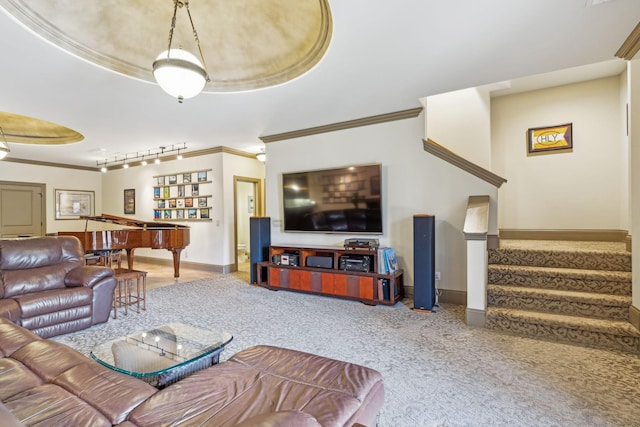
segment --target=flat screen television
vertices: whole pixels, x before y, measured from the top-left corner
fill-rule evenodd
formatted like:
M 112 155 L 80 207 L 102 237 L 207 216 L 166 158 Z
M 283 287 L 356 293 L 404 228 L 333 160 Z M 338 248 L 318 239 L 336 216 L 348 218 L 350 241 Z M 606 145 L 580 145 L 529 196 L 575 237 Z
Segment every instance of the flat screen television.
M 382 234 L 381 164 L 372 164 L 292 173 L 284 173 L 282 177 L 284 232 L 295 232 L 344 233 L 355 234 Z

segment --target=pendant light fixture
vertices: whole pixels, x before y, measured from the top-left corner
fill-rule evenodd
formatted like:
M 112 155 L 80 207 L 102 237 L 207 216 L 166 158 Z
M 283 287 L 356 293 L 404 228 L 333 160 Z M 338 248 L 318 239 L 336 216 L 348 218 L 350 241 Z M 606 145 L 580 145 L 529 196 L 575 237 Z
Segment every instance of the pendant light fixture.
M 209 78 L 196 30 L 190 13 L 188 0 L 174 0 L 174 10 L 169 33 L 168 49 L 160 54 L 153 63 L 153 74 L 156 81 L 162 89 L 170 95 L 178 99 L 179 104 L 185 99 L 194 97 L 202 91 Z M 189 52 L 180 48 L 172 48 L 173 33 L 175 26 L 178 7 L 186 9 L 201 60 Z
M 8 143 L 2 127 L 0 127 L 0 135 L 2 138 L 0 141 L 0 160 L 4 159 L 6 156 L 10 151 Z

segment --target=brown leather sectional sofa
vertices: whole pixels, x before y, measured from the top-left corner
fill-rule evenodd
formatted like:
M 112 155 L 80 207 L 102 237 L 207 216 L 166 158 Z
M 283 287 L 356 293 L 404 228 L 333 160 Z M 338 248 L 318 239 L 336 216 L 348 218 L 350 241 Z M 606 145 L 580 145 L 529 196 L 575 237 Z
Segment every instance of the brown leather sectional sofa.
M 12 240 L 0 240 L 0 317 L 5 317 L 43 337 L 49 337 L 79 330 L 108 320 L 112 304 L 113 293 L 116 283 L 113 269 L 95 266 L 85 266 L 83 249 L 79 240 L 72 236 L 52 236 Z
M 2 427 L 33 425 L 50 426 L 238 426 L 244 427 L 293 426 L 298 427 L 375 425 L 384 397 L 382 376 L 372 369 L 311 354 L 270 346 L 256 346 L 238 352 L 227 361 L 195 373 L 161 390 L 156 389 L 143 381 L 112 370 L 60 343 L 42 338 L 78 330 L 108 320 L 115 284 L 112 269 L 84 266 L 82 249 L 77 237 L 60 236 L 18 240 L 0 240 L 0 423 Z
M 226 361 L 195 373 L 161 390 L 157 390 L 141 380 L 113 371 L 60 343 L 43 339 L 6 319 L 0 318 L 0 426 L 40 425 L 45 426 L 213 426 L 217 427 L 232 426 L 290 426 L 300 427 L 374 425 L 383 402 L 384 390 L 381 374 L 369 368 L 302 352 L 270 346 L 257 346 L 240 351 Z

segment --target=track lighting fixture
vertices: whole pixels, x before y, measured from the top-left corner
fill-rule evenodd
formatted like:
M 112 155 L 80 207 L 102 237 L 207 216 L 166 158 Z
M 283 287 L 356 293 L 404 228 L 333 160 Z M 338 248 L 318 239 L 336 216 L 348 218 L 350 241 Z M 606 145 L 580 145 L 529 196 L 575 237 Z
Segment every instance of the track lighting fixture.
M 149 150 L 145 153 L 138 152 L 125 154 L 124 156 L 118 155 L 111 159 L 107 159 L 95 162 L 102 172 L 107 172 L 110 168 L 110 166 L 116 167 L 121 164 L 123 169 L 132 166 L 140 165 L 144 166 L 148 164 L 148 159 L 153 159 L 155 156 L 154 163 L 159 164 L 164 157 L 171 153 L 177 153 L 175 159 L 180 160 L 183 158 L 182 151 L 187 149 L 186 142 L 177 146 L 172 144 L 170 147 L 162 146 L 154 150 Z M 0 139 L 0 158 L 2 158 L 2 143 Z

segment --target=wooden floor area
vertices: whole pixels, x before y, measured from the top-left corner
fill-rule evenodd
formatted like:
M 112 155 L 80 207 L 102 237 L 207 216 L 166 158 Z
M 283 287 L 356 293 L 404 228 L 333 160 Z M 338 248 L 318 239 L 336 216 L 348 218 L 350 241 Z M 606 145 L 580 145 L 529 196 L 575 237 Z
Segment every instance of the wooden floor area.
M 135 261 L 134 266 L 135 270 L 147 271 L 147 289 L 158 288 L 210 277 L 214 277 L 218 273 L 212 273 L 196 269 L 191 269 L 182 264 L 180 267 L 180 278 L 173 278 L 173 267 L 171 266 L 145 262 Z M 249 281 L 249 263 L 239 264 L 239 271 L 234 273 L 244 280 Z M 126 258 L 123 262 L 123 267 L 126 267 Z

